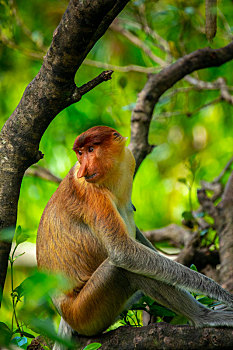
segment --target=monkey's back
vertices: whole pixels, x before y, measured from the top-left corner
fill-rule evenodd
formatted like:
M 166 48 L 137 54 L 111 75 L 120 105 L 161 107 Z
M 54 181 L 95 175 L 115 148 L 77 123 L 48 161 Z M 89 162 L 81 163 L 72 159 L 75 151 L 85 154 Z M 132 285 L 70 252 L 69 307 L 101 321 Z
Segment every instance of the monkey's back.
M 75 167 L 73 167 L 52 196 L 45 209 L 40 222 L 37 239 L 37 256 L 38 268 L 63 273 L 74 281 L 75 288 L 81 289 L 82 287 L 98 267 L 107 257 L 107 253 L 104 247 L 90 228 L 84 221 L 81 214 L 82 207 L 79 203 L 83 200 L 77 196 L 77 191 L 72 180 L 75 175 Z

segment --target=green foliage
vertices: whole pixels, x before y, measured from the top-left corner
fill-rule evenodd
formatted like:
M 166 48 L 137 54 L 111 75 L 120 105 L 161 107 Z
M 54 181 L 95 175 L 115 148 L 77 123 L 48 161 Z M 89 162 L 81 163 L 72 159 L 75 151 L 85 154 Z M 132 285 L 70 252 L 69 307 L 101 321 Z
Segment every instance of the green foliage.
M 16 253 L 18 246 L 26 241 L 30 236 L 24 232 L 19 225 L 15 231 L 15 246 L 9 257 L 10 267 L 11 291 L 12 312 L 11 319 L 11 328 L 6 323 L 0 322 L 0 345 L 4 345 L 6 348 L 16 344 L 19 348 L 26 349 L 29 344 L 31 339 L 35 337 L 36 334 L 40 335 L 41 334 L 54 341 L 57 341 L 72 348 L 73 344 L 69 339 L 64 339 L 57 335 L 57 332 L 54 326 L 53 319 L 56 315 L 56 312 L 51 302 L 51 298 L 55 293 L 59 293 L 58 285 L 61 291 L 65 289 L 69 286 L 69 281 L 60 274 L 53 274 L 37 271 L 25 279 L 16 287 L 14 287 L 14 264 L 17 259 L 25 253 L 16 255 Z M 12 229 L 4 232 L 2 236 L 7 240 L 12 236 Z M 21 304 L 19 310 L 18 309 L 19 304 Z
M 96 350 L 100 348 L 101 346 L 101 344 L 99 343 L 92 343 L 88 345 L 82 350 Z
M 177 316 L 174 312 L 165 307 L 160 305 L 154 301 L 154 300 L 147 296 L 143 296 L 138 302 L 138 303 L 132 305 L 130 309 L 125 311 L 121 314 L 121 319 L 122 317 L 121 323 L 124 325 L 138 326 L 142 326 L 141 313 L 141 311 L 145 311 L 149 313 L 150 317 L 153 317 L 153 322 L 167 322 L 175 324 L 176 320 L 176 318 L 178 322 Z M 183 319 L 182 323 L 187 323 L 187 318 L 186 320 L 183 316 L 182 321 Z M 181 318 L 179 318 L 179 322 L 181 322 Z
M 182 80 L 160 98 L 151 123 L 148 142 L 157 146 L 141 165 L 135 178 L 132 199 L 137 209 L 135 219 L 138 226 L 145 230 L 163 226 L 173 222 L 180 223 L 182 219 L 195 229 L 195 220 L 193 213 L 197 206 L 196 190 L 200 179 L 211 180 L 220 173 L 223 167 L 232 155 L 233 141 L 232 126 L 233 120 L 232 105 L 225 103 L 209 104 L 219 96 L 219 91 L 191 89 L 188 83 Z M 17 247 L 27 239 L 35 243 L 37 227 L 45 205 L 56 188 L 56 184 L 34 177 L 24 177 L 20 195 L 15 249 L 10 258 L 11 272 L 8 277 L 3 305 L 5 323 L 0 323 L 0 342 L 5 346 L 13 336 L 18 346 L 25 346 L 24 339 L 37 332 L 45 334 L 56 340 L 55 327 L 48 327 L 48 323 L 54 324 L 55 312 L 46 294 L 52 293 L 56 284 L 64 285 L 62 277 L 39 274 L 16 266 L 15 261 L 21 258 L 15 254 Z M 40 0 L 28 1 L 25 7 L 25 0 L 10 1 L 0 0 L 0 39 L 3 43 L 0 48 L 0 125 L 2 126 L 18 104 L 26 87 L 39 71 L 43 56 L 52 39 L 52 35 L 68 3 L 62 0 Z M 115 69 L 112 80 L 102 84 L 84 96 L 81 101 L 61 112 L 46 130 L 39 148 L 46 156 L 38 163 L 60 177 L 64 177 L 76 161 L 72 146 L 76 135 L 94 125 L 108 125 L 116 128 L 125 136 L 130 136 L 130 123 L 131 111 L 135 106 L 137 95 L 147 82 L 147 74 L 136 72 L 123 72 Z M 170 63 L 174 62 L 185 54 L 209 45 L 204 34 L 204 2 L 200 0 L 184 1 L 171 1 L 133 0 L 120 15 L 120 24 L 148 46 L 153 54 L 162 59 L 166 59 L 166 50 L 170 50 Z M 143 68 L 154 67 L 156 72 L 160 70 L 155 62 L 141 49 L 114 31 L 109 31 L 96 44 L 87 58 L 119 66 L 139 65 Z M 228 0 L 219 2 L 218 31 L 211 47 L 218 48 L 228 44 L 233 29 L 232 2 Z M 146 299 L 141 302 L 138 309 L 123 317 L 125 323 L 140 324 L 140 310 L 146 309 L 159 320 L 182 321 L 176 316 L 169 314 L 155 303 Z M 213 82 L 221 76 L 225 78 L 229 86 L 233 86 L 232 61 L 222 66 L 199 71 L 195 75 L 197 79 Z M 93 66 L 82 65 L 75 79 L 76 84 L 80 86 L 99 74 L 104 69 Z M 218 240 L 214 229 L 200 231 L 203 245 L 218 248 Z M 11 241 L 15 231 L 10 229 L 0 232 L 0 239 Z M 166 43 L 165 51 L 160 48 L 165 45 L 162 40 L 157 40 L 157 35 L 162 37 Z M 31 315 L 36 315 L 43 323 L 37 323 Z M 204 213 L 200 213 L 208 222 L 213 223 Z M 16 321 L 17 316 L 21 320 L 18 328 Z M 148 23 L 152 31 L 145 32 Z M 31 273 L 31 277 L 24 279 Z
M 11 338 L 13 334 L 13 333 L 10 329 L 5 323 L 1 322 L 0 323 L 0 345 L 5 346 L 7 346 L 10 342 Z

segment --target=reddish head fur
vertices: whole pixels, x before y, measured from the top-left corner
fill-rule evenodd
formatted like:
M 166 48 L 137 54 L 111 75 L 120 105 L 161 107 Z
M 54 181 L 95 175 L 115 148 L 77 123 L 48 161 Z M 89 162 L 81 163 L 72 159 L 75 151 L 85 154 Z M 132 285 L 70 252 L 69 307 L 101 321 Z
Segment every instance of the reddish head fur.
M 105 126 L 96 126 L 89 129 L 78 136 L 75 141 L 73 146 L 73 150 L 76 151 L 80 148 L 87 146 L 97 145 L 105 143 L 111 143 L 111 140 L 115 139 L 116 140 L 123 140 L 123 138 L 115 129 Z
M 112 173 L 120 160 L 122 151 L 124 149 L 125 143 L 126 138 L 122 137 L 115 129 L 105 126 L 97 126 L 89 129 L 77 137 L 74 143 L 73 149 L 76 153 L 80 166 L 77 176 L 78 178 L 85 177 L 86 182 L 99 183 L 103 183 L 106 179 L 106 177 L 112 176 Z

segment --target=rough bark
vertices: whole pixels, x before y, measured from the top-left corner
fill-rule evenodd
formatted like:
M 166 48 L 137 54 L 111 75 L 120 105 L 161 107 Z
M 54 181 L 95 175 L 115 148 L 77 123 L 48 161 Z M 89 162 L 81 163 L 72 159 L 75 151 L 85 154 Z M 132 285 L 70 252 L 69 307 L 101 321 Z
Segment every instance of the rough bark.
M 159 74 L 151 74 L 146 84 L 141 92 L 139 93 L 137 101 L 131 117 L 131 139 L 130 148 L 134 155 L 136 160 L 136 171 L 145 157 L 153 150 L 154 146 L 149 144 L 148 140 L 149 128 L 155 106 L 162 94 L 187 75 L 195 71 L 209 67 L 219 66 L 229 61 L 233 58 L 233 41 L 228 45 L 219 49 L 206 48 L 195 51 L 181 58 L 173 64 L 165 68 Z
M 83 60 L 99 38 L 103 35 L 113 20 L 130 0 L 87 0 L 83 1 L 71 0 L 66 11 L 63 16 L 59 25 L 54 32 L 52 42 L 39 72 L 32 82 L 28 85 L 18 106 L 3 127 L 0 136 L 0 151 L 1 157 L 0 180 L 0 230 L 7 227 L 15 227 L 17 215 L 17 206 L 22 178 L 26 169 L 43 157 L 39 149 L 39 144 L 44 131 L 59 112 L 68 106 L 80 100 L 81 96 L 99 83 L 101 79 L 97 80 L 78 89 L 74 82 L 75 75 Z M 11 243 L 0 241 L 0 290 L 3 289 Z M 102 80 L 106 79 L 105 75 Z
M 191 231 L 189 229 L 185 229 L 184 227 L 174 224 L 171 224 L 167 226 L 162 228 L 148 231 L 145 231 L 144 234 L 150 241 L 152 244 L 159 242 L 168 241 L 171 245 L 176 247 L 180 247 L 186 244 L 187 244 L 190 239 L 191 235 Z
M 189 267 L 193 263 L 197 268 L 200 273 L 207 265 L 214 267 L 220 263 L 219 258 L 219 254 L 218 250 L 210 251 L 208 247 L 201 247 L 201 242 L 200 237 L 198 233 L 193 233 L 193 236 L 181 251 L 178 256 L 176 260 L 178 262 L 184 265 Z
M 233 293 L 233 213 L 233 171 L 230 176 L 224 191 L 222 200 L 218 207 L 219 215 L 216 219 L 216 223 L 217 229 L 219 233 L 219 252 L 221 265 L 220 276 L 222 286 L 232 293 Z
M 214 218 L 215 224 L 215 228 L 219 236 L 219 243 L 220 247 L 219 252 L 221 265 L 220 276 L 220 282 L 224 288 L 233 293 L 233 268 L 232 264 L 233 258 L 233 217 L 232 213 L 233 203 L 233 172 L 232 172 L 227 183 L 222 197 L 222 201 L 216 206 L 214 204 L 212 198 L 208 197 L 204 188 L 198 191 L 198 199 L 204 210 L 207 213 Z
M 194 327 L 184 326 L 178 326 L 162 323 L 157 324 L 151 324 L 146 327 L 135 328 L 131 327 L 121 327 L 114 331 L 109 332 L 97 337 L 90 338 L 80 337 L 76 337 L 77 345 L 75 349 L 80 350 L 89 344 L 96 342 L 101 343 L 101 350 L 115 350 L 130 350 L 139 349 L 137 350 L 154 349 L 183 349 L 232 349 L 233 339 L 233 329 L 215 328 L 194 329 Z M 37 338 L 27 350 L 40 350 L 44 348 L 37 346 L 39 342 Z

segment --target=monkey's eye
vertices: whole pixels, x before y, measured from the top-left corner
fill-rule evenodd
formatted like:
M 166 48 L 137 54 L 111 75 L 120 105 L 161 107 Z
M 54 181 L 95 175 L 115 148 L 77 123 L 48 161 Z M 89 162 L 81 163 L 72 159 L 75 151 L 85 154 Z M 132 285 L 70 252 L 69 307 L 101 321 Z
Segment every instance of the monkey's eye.
M 82 151 L 78 150 L 78 154 L 81 155 L 82 155 Z
M 94 150 L 94 148 L 90 146 L 88 149 L 88 152 L 93 152 Z

